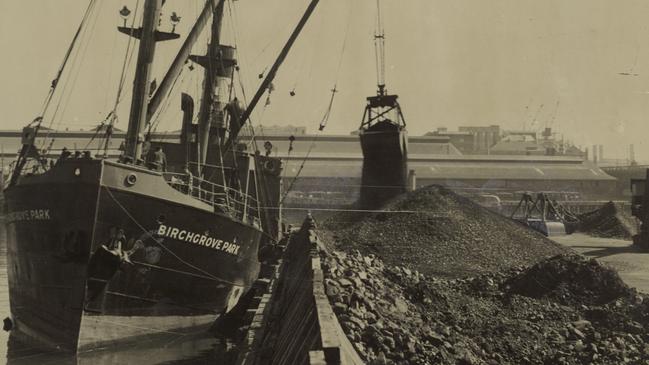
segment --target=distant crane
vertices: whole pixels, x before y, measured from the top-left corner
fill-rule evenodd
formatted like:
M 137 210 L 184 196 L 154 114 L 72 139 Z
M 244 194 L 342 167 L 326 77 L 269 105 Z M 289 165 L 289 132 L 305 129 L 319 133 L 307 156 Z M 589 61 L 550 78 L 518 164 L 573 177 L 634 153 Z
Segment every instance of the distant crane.
M 634 72 L 637 64 L 639 52 L 639 41 L 636 46 L 636 51 L 634 61 L 632 67 L 626 72 L 618 72 L 618 75 L 625 76 L 631 76 L 635 77 L 639 76 L 639 74 Z

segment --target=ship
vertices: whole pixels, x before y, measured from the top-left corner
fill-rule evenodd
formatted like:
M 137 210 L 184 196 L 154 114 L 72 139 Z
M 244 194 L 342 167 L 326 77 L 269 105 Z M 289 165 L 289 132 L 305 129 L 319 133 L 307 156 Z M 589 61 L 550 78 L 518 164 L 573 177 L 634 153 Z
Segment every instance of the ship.
M 207 328 L 218 317 L 231 310 L 256 280 L 260 269 L 260 254 L 264 247 L 275 244 L 281 233 L 280 193 L 282 164 L 279 159 L 255 150 L 250 152 L 237 138 L 258 101 L 268 90 L 278 69 L 318 2 L 312 0 L 249 104 L 245 106 L 227 92 L 237 65 L 235 48 L 221 43 L 220 38 L 225 0 L 207 0 L 159 86 L 155 87 L 151 76 L 157 43 L 180 38 L 175 29 L 179 16 L 173 12 L 174 31 L 160 31 L 162 0 L 144 0 L 141 10 L 142 25 L 126 24 L 131 10 L 125 6 L 119 13 L 125 20 L 118 30 L 138 43 L 135 74 L 126 139 L 119 158 L 109 158 L 107 153 L 63 149 L 56 158 L 47 158 L 53 153 L 35 143 L 44 129 L 44 112 L 23 129 L 22 146 L 4 190 L 7 234 L 7 257 L 11 318 L 5 325 L 18 334 L 45 345 L 75 352 L 80 352 L 156 334 L 181 333 Z M 180 143 L 151 140 L 151 122 L 182 70 L 195 65 L 204 67 L 204 80 L 199 115 L 194 119 L 194 99 L 186 93 L 181 96 L 182 122 Z M 207 55 L 191 55 L 192 47 L 212 19 Z M 116 119 L 113 111 L 97 130 L 107 147 Z M 79 30 L 53 83 L 45 103 L 51 100 L 79 34 Z M 88 25 L 85 17 L 78 29 Z M 98 1 L 91 0 L 88 10 Z

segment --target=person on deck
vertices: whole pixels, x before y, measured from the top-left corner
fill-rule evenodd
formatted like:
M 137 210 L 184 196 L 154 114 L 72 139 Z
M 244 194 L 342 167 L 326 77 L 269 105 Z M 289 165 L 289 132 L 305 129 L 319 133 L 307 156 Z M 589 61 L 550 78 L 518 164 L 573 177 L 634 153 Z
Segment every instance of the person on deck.
M 147 155 L 147 167 L 153 170 L 165 172 L 167 169 L 167 165 L 166 156 L 161 147 L 157 146 L 156 148 Z

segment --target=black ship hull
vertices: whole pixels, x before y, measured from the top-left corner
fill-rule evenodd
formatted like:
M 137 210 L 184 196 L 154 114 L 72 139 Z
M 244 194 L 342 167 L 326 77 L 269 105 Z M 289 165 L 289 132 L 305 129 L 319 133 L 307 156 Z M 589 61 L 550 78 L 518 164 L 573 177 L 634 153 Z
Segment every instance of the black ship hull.
M 5 190 L 8 240 L 8 273 L 11 309 L 16 331 L 47 344 L 73 351 L 82 351 L 115 342 L 128 341 L 137 336 L 184 331 L 209 325 L 221 314 L 229 310 L 251 286 L 259 273 L 258 250 L 262 232 L 256 225 L 244 223 L 226 214 L 216 213 L 213 207 L 172 188 L 159 173 L 103 160 L 68 159 L 41 175 L 24 176 L 14 185 Z

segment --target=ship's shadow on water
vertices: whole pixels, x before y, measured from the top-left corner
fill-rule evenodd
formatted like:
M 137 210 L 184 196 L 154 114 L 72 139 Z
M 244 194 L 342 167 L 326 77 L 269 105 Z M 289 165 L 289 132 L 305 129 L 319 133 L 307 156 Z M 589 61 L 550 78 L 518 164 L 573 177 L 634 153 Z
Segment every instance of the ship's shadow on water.
M 7 343 L 7 364 L 14 365 L 30 365 L 35 364 L 92 365 L 132 364 L 143 365 L 147 364 L 168 365 L 212 364 L 232 364 L 238 355 L 229 341 L 216 338 L 211 334 L 206 333 L 187 335 L 172 335 L 150 339 L 140 340 L 133 344 L 107 348 L 74 355 L 69 353 L 52 350 L 46 350 L 39 346 L 30 344 L 11 335 Z

